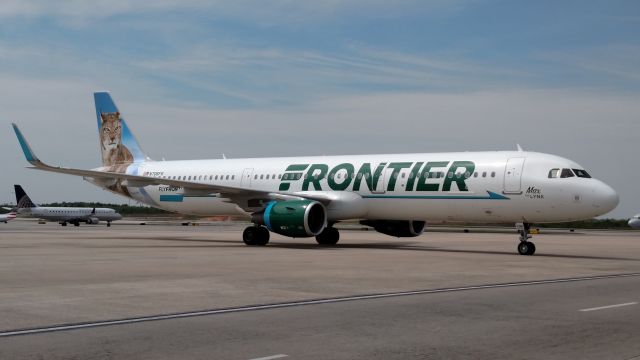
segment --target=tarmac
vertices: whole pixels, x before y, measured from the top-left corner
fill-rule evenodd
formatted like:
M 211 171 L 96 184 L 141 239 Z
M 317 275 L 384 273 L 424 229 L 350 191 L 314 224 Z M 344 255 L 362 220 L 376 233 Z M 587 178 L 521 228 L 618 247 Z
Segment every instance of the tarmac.
M 17 220 L 0 226 L 0 359 L 504 359 L 640 359 L 640 231 L 542 231 L 533 238 L 538 252 L 533 256 L 518 256 L 516 231 L 460 230 L 429 232 L 415 238 L 393 238 L 371 231 L 341 230 L 341 242 L 335 247 L 318 246 L 313 239 L 291 239 L 274 235 L 266 247 L 246 247 L 241 240 L 242 225 L 234 223 L 217 226 L 182 226 L 178 224 L 130 225 L 115 223 L 109 228 L 101 224 L 76 227 Z

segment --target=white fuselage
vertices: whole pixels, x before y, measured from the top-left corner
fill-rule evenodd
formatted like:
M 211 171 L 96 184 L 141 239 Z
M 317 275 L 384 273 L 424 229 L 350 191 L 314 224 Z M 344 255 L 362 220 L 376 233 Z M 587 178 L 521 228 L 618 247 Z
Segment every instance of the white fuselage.
M 149 161 L 131 164 L 127 170 L 127 174 L 182 180 L 197 183 L 212 184 L 280 193 L 304 195 L 323 194 L 336 199 L 327 206 L 328 220 L 337 221 L 350 219 L 423 220 L 430 222 L 469 222 L 482 223 L 505 222 L 557 222 L 591 218 L 608 212 L 617 206 L 618 197 L 615 191 L 601 181 L 588 177 L 550 177 L 550 170 L 583 169 L 580 165 L 567 159 L 552 155 L 530 152 L 477 152 L 336 156 L 170 161 Z M 239 207 L 214 194 L 163 185 L 142 186 L 126 186 L 131 196 L 143 203 L 175 212 L 200 215 L 250 215 Z
M 118 220 L 122 218 L 122 216 L 114 210 L 109 208 L 95 208 L 95 213 L 94 208 L 80 207 L 36 207 L 32 208 L 20 208 L 18 214 L 52 221 L 70 222 L 75 221 L 85 221 L 95 219 L 108 222 Z
M 0 222 L 2 222 L 7 223 L 7 222 L 15 219 L 16 217 L 16 213 L 14 212 L 9 212 L 11 213 L 1 214 L 0 215 Z

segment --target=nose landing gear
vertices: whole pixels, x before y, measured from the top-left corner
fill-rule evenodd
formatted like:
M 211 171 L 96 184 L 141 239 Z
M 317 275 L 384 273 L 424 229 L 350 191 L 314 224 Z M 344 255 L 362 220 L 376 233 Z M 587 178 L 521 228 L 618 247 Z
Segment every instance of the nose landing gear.
M 533 255 L 536 250 L 535 244 L 527 240 L 533 237 L 529 234 L 530 224 L 528 223 L 517 223 L 516 228 L 520 235 L 519 239 L 520 241 L 517 248 L 519 254 L 524 255 Z

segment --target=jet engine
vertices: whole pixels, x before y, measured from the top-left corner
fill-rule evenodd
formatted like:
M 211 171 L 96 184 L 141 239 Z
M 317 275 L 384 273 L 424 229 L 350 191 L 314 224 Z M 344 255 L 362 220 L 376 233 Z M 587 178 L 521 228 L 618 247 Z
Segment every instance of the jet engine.
M 327 226 L 327 215 L 325 207 L 320 202 L 309 200 L 289 200 L 291 201 L 272 202 L 268 204 L 264 211 L 252 215 L 252 221 L 257 224 L 264 225 L 271 231 L 289 237 L 310 237 L 318 235 Z
M 86 223 L 89 224 L 99 224 L 100 220 L 96 217 L 91 217 L 87 219 Z
M 415 237 L 421 235 L 426 226 L 426 221 L 404 220 L 363 220 L 361 224 L 372 227 L 378 232 L 391 236 L 398 237 Z

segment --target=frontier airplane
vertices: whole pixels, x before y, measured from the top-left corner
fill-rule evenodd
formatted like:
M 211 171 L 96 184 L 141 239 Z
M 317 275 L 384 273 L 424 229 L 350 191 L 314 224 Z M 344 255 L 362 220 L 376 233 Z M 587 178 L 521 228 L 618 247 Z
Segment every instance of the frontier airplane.
M 248 245 L 266 245 L 271 231 L 289 237 L 314 237 L 320 245 L 335 245 L 339 239 L 339 232 L 334 226 L 337 222 L 355 219 L 379 232 L 396 237 L 413 237 L 421 234 L 427 222 L 514 223 L 520 234 L 517 249 L 520 254 L 531 255 L 536 251 L 529 232 L 529 223 L 560 222 L 590 218 L 604 214 L 615 208 L 620 200 L 615 191 L 603 182 L 593 178 L 577 163 L 559 156 L 521 151 L 396 154 L 172 161 L 153 161 L 143 152 L 108 92 L 96 92 L 94 96 L 103 166 L 90 170 L 49 166 L 37 157 L 16 125 L 12 124 L 26 158 L 36 169 L 79 176 L 100 187 L 158 208 L 181 213 L 199 215 L 243 215 L 255 224 L 244 229 L 243 240 Z

